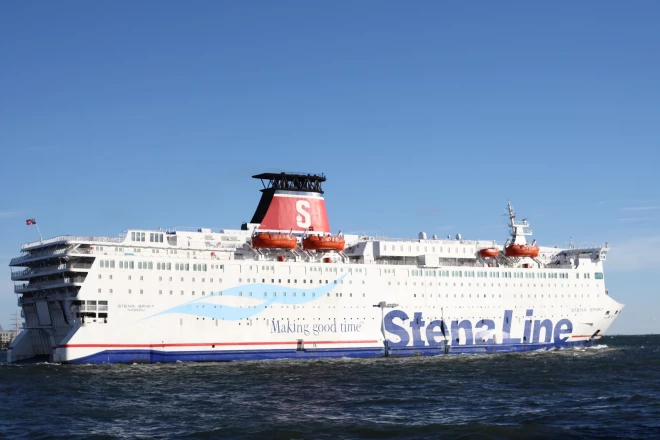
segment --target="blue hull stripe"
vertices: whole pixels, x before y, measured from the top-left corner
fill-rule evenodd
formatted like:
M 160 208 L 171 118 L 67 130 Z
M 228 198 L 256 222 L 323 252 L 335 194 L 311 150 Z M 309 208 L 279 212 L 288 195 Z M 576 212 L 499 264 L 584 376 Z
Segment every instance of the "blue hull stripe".
M 183 362 L 222 362 L 252 360 L 339 358 L 343 357 L 356 358 L 383 357 L 385 353 L 384 348 L 368 347 L 364 348 L 352 348 L 306 349 L 300 352 L 293 349 L 239 350 L 185 351 L 137 350 L 130 349 L 124 350 L 106 350 L 84 357 L 65 362 L 73 364 L 128 363 L 161 363 L 182 361 Z M 512 344 L 459 346 L 449 347 L 447 354 L 476 354 L 522 352 L 537 350 L 592 346 L 593 342 L 578 341 L 556 344 L 552 343 L 544 344 Z M 395 357 L 418 356 L 432 356 L 446 354 L 444 345 L 439 347 L 415 347 L 393 348 L 389 349 L 389 356 Z

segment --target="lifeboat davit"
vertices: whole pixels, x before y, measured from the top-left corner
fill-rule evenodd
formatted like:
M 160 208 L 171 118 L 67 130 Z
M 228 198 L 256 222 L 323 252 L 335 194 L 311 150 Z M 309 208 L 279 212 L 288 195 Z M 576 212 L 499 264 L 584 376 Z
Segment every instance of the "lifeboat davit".
M 293 249 L 297 248 L 297 239 L 293 234 L 270 233 L 257 233 L 252 238 L 252 247 L 254 248 Z
M 499 253 L 499 249 L 497 248 L 484 248 L 478 251 L 481 258 L 495 258 L 497 257 Z
M 328 236 L 310 235 L 302 239 L 303 249 L 308 250 L 333 251 L 339 252 L 344 250 L 345 245 L 345 241 L 343 237 L 339 236 Z
M 505 248 L 505 255 L 508 257 L 527 257 L 534 258 L 538 256 L 540 250 L 538 246 L 534 244 L 526 244 L 522 245 L 516 244 L 511 244 Z

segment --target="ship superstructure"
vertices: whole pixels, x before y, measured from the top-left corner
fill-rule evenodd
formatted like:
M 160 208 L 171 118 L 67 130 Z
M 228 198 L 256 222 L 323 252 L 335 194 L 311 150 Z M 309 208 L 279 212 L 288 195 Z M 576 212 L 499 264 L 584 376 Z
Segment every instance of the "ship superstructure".
M 604 283 L 603 264 L 610 247 L 570 248 L 544 247 L 525 239 L 532 235 L 527 220 L 516 222 L 513 207 L 508 205 L 510 237 L 503 245 L 491 240 L 442 239 L 422 233 L 416 238 L 399 239 L 331 233 L 322 188 L 326 176 L 300 173 L 267 173 L 254 176 L 263 182 L 262 196 L 251 221 L 237 230 L 196 228 L 129 230 L 116 237 L 62 236 L 22 245 L 21 255 L 11 260 L 12 278 L 26 325 L 9 350 L 9 362 L 39 359 L 76 363 L 200 361 L 226 361 L 248 359 L 394 356 L 519 351 L 591 344 L 603 335 L 624 307 L 610 297 Z

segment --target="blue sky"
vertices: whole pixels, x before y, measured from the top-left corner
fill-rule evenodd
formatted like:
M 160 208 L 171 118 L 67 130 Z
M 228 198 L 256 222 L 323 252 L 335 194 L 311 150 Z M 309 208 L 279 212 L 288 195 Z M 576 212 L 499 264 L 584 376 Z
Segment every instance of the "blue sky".
M 0 325 L 9 326 L 16 304 L 7 264 L 19 251 L 21 243 L 39 238 L 35 228 L 25 226 L 24 219 L 35 216 L 45 237 L 62 234 L 113 235 L 130 227 L 202 226 L 236 228 L 251 217 L 259 198 L 260 183 L 249 178 L 258 172 L 287 170 L 326 173 L 326 201 L 333 230 L 406 237 L 422 232 L 504 241 L 508 233 L 502 211 L 510 196 L 520 216 L 530 219 L 539 244 L 566 245 L 571 235 L 576 244 L 610 242 L 612 249 L 605 270 L 610 295 L 628 305 L 610 333 L 660 333 L 659 263 L 660 235 L 660 25 L 660 5 L 656 2 L 391 2 L 167 2 L 4 2 L 0 7 L 0 262 Z

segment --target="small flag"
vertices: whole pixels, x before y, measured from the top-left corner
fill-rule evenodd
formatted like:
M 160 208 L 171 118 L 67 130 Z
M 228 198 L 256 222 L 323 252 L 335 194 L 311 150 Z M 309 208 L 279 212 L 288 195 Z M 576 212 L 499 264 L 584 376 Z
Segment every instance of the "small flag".
M 31 219 L 27 219 L 26 221 L 26 225 L 36 225 L 37 223 L 35 219 L 33 218 Z

